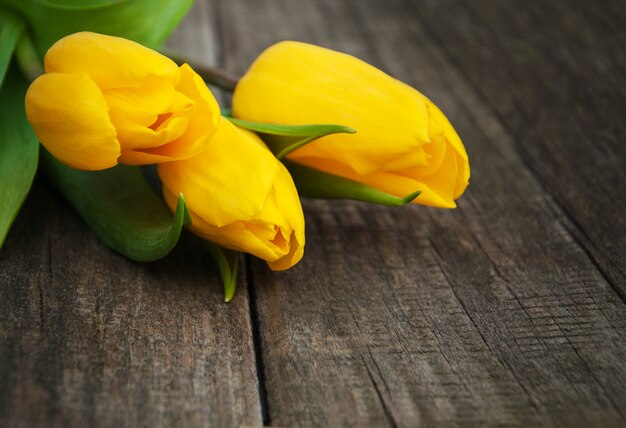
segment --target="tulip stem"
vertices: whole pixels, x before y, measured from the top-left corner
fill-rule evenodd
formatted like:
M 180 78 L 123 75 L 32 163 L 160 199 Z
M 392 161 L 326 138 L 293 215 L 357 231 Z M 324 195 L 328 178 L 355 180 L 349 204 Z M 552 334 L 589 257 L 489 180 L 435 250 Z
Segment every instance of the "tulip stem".
M 208 83 L 233 93 L 239 80 L 237 77 L 221 69 L 190 63 L 189 65 Z
M 230 73 L 225 70 L 214 67 L 204 65 L 183 56 L 177 53 L 162 49 L 160 52 L 167 56 L 179 65 L 186 63 L 203 78 L 206 83 L 213 85 L 230 92 L 233 92 L 239 80 L 237 76 Z

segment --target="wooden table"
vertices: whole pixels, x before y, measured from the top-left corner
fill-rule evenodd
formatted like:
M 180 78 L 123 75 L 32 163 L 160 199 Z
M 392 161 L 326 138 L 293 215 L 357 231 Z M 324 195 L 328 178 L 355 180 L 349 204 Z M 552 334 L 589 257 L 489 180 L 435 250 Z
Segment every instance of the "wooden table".
M 304 201 L 307 225 L 306 257 L 295 270 L 272 274 L 261 261 L 245 258 L 236 299 L 225 305 L 216 269 L 196 241 L 188 236 L 164 261 L 148 264 L 133 263 L 105 248 L 51 187 L 39 178 L 0 254 L 0 427 L 66 426 L 342 426 L 624 426 L 626 422 L 626 120 L 626 9 L 620 1 L 372 0 L 208 0 L 199 2 L 168 44 L 197 59 L 241 74 L 262 49 L 281 39 L 302 40 L 350 52 L 422 90 L 446 112 L 467 146 L 472 166 L 471 185 L 454 211 L 415 206 L 394 209 L 349 202 Z

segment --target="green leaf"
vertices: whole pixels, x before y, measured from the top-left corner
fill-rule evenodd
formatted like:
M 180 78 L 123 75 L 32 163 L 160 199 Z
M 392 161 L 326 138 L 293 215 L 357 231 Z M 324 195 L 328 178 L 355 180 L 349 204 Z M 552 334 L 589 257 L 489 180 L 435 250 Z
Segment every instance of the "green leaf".
M 203 241 L 206 247 L 214 260 L 217 264 L 224 287 L 225 302 L 230 302 L 235 294 L 238 268 L 239 253 L 235 251 L 226 249 L 208 241 Z
M 38 56 L 36 49 L 33 44 L 33 42 L 26 32 L 24 33 L 18 42 L 14 54 L 16 62 L 25 77 L 31 81 L 33 81 L 42 74 L 44 73 L 43 65 Z
M 23 22 L 12 13 L 6 11 L 0 10 L 0 87 L 1 87 L 5 76 L 8 69 L 11 58 L 19 39 L 23 32 L 24 26 Z
M 42 148 L 42 162 L 43 172 L 92 229 L 105 245 L 135 261 L 151 261 L 159 259 L 168 254 L 176 245 L 183 227 L 192 223 L 182 193 L 179 198 L 174 217 L 166 205 L 150 188 L 139 168 L 120 165 L 104 171 L 92 172 L 75 170 L 60 163 L 48 152 Z
M 226 116 L 226 118 L 238 126 L 255 132 L 264 134 L 263 139 L 278 159 L 283 159 L 291 152 L 315 140 L 328 135 L 339 133 L 347 133 L 352 134 L 357 132 L 353 129 L 346 126 L 331 124 L 291 125 L 281 125 L 265 123 L 258 123 Z
M 6 82 L 0 90 L 0 247 L 1 248 L 9 229 L 29 191 L 37 169 L 39 143 L 25 116 L 24 97 L 28 84 L 19 74 L 15 67 L 11 67 L 6 76 Z
M 193 0 L 0 0 L 0 9 L 8 7 L 20 15 L 27 23 L 34 39 L 40 57 L 42 57 L 50 46 L 59 39 L 69 34 L 81 31 L 89 31 L 118 36 L 130 39 L 152 48 L 159 47 L 191 7 Z
M 307 197 L 331 199 L 349 199 L 389 206 L 402 206 L 408 204 L 418 197 L 421 191 L 417 191 L 404 197 L 398 197 L 384 192 L 361 183 L 317 170 L 289 161 L 283 161 L 289 171 L 292 177 L 300 195 Z

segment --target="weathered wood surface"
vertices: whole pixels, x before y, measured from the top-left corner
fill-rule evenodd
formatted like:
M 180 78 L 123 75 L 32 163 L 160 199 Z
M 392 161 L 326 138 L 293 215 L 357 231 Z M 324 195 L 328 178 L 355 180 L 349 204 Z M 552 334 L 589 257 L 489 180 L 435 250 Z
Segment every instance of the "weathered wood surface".
M 232 304 L 222 304 L 217 275 L 193 239 L 185 239 L 169 258 L 154 264 L 131 263 L 105 249 L 45 183 L 38 182 L 0 256 L 0 426 L 241 426 L 505 426 L 624 426 L 626 415 L 626 254 L 624 142 L 624 11 L 619 2 L 505 2 L 333 0 L 209 0 L 199 2 L 169 44 L 199 59 L 240 73 L 263 48 L 281 39 L 304 40 L 355 54 L 422 90 L 444 109 L 466 143 L 472 164 L 471 186 L 455 211 L 417 207 L 391 209 L 346 202 L 306 201 L 307 247 L 305 259 L 292 272 L 271 273 L 258 261 L 246 259 L 240 290 Z
M 625 44 L 626 7 L 620 1 L 552 1 L 531 0 L 517 7 L 494 0 L 471 1 L 433 0 L 414 2 L 406 0 L 407 13 L 418 18 L 438 49 L 446 53 L 451 67 L 456 68 L 512 135 L 521 159 L 562 211 L 562 219 L 575 238 L 590 254 L 599 269 L 626 301 L 626 198 L 620 197 L 626 189 L 626 140 L 625 99 L 626 53 Z M 447 25 L 440 25 L 443 16 Z
M 251 334 L 251 327 L 245 290 L 233 304 L 225 307 L 216 275 L 200 246 L 188 240 L 162 262 L 142 265 L 128 261 L 106 249 L 46 183 L 38 182 L 0 257 L 0 351 L 0 426 L 165 426 L 184 425 L 188 426 L 256 424 L 261 417 Z

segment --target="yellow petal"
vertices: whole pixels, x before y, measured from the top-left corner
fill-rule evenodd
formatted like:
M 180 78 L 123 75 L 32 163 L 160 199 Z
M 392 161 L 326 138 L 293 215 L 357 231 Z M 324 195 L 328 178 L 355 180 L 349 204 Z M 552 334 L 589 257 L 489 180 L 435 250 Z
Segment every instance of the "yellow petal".
M 161 113 L 169 110 L 173 103 L 174 97 L 176 92 L 173 85 L 165 79 L 155 78 L 147 78 L 138 86 L 116 88 L 103 91 L 103 94 L 111 110 L 122 112 L 127 119 L 139 125 L 149 126 L 157 120 L 157 116 Z
M 262 210 L 271 192 L 279 166 L 276 160 L 268 150 L 260 147 L 256 141 L 257 136 L 249 132 L 238 129 L 227 120 L 223 120 L 211 142 L 211 147 L 195 157 L 181 161 L 159 164 L 159 174 L 165 186 L 175 194 L 182 192 L 185 196 L 189 208 L 208 223 L 220 227 L 238 220 L 250 220 Z
M 215 98 L 200 76 L 191 69 L 188 65 L 184 64 L 180 69 L 180 81 L 176 87 L 176 91 L 196 103 L 188 115 L 185 131 L 180 137 L 166 144 L 157 147 L 145 149 L 131 149 L 123 151 L 119 161 L 132 165 L 137 164 L 158 163 L 185 159 L 195 156 L 207 149 L 220 122 L 221 115 L 219 106 Z
M 275 247 L 259 236 L 259 229 L 263 227 L 270 228 L 273 230 L 273 226 L 249 221 L 238 221 L 219 227 L 209 223 L 192 211 L 189 212 L 192 220 L 192 231 L 199 236 L 226 248 L 251 254 L 264 260 L 276 260 L 283 256 L 276 253 Z M 163 193 L 166 201 L 171 210 L 175 210 L 177 197 L 164 187 Z
M 354 135 L 337 134 L 328 136 L 313 142 L 292 153 L 291 159 L 318 157 L 336 160 L 360 174 L 372 173 L 383 164 L 418 150 L 428 141 L 428 109 L 422 98 L 415 95 L 415 90 L 355 57 L 315 46 L 296 42 L 282 42 L 271 47 L 260 55 L 238 84 L 233 97 L 233 112 L 236 117 L 254 121 L 289 124 L 334 123 L 352 127 L 358 131 Z
M 413 88 L 391 77 L 354 57 L 315 46 L 296 42 L 282 42 L 271 47 L 261 54 L 238 84 L 233 97 L 233 112 L 236 117 L 261 122 L 292 124 L 319 123 L 334 123 L 350 126 L 357 131 L 354 135 L 336 134 L 315 141 L 291 153 L 288 159 L 328 172 L 352 179 L 398 196 L 404 196 L 417 190 L 423 191 L 416 203 L 445 207 L 455 207 L 454 200 L 460 196 L 468 185 L 470 172 L 467 154 L 457 133 L 444 115 L 430 100 Z
M 65 37 L 56 42 L 48 51 L 45 57 L 45 72 L 57 72 L 71 74 L 88 74 L 99 87 L 104 90 L 119 87 L 137 86 L 150 76 L 162 77 L 176 84 L 179 78 L 179 69 L 173 61 L 155 51 L 127 39 L 89 32 L 79 32 Z
M 459 136 L 447 118 L 435 104 L 425 97 L 423 97 L 428 107 L 431 118 L 431 128 L 440 128 L 445 138 L 447 144 L 450 144 L 456 152 L 457 173 L 454 188 L 454 200 L 461 196 L 469 184 L 470 172 L 470 168 L 468 156 L 465 148 Z
M 118 132 L 118 138 L 124 150 L 135 149 L 142 149 L 158 147 L 175 140 L 181 137 L 187 129 L 191 112 L 195 106 L 195 102 L 181 93 L 176 91 L 172 84 L 162 79 L 148 79 L 141 87 L 121 88 L 105 91 L 104 96 L 111 110 L 110 113 L 111 119 Z
M 52 154 L 62 162 L 77 169 L 92 170 L 106 169 L 115 165 L 120 154 L 120 145 L 116 137 L 116 132 L 108 116 L 108 107 L 100 90 L 87 74 L 69 75 L 57 73 L 50 73 L 38 77 L 30 86 L 26 95 L 26 114 L 40 141 Z
M 223 119 L 209 149 L 195 157 L 182 161 L 159 164 L 159 174 L 163 183 L 163 192 L 170 209 L 175 210 L 177 194 L 184 193 L 192 218 L 191 231 L 226 248 L 249 253 L 267 261 L 273 270 L 283 270 L 292 266 L 302 258 L 305 240 L 304 231 L 304 218 L 295 186 L 286 168 L 276 160 L 257 135 L 235 127 L 231 122 Z
M 304 254 L 305 238 L 305 227 L 304 218 L 300 201 L 296 188 L 290 175 L 286 168 L 280 163 L 280 169 L 275 182 L 275 197 L 277 206 L 279 206 L 283 217 L 289 227 L 283 227 L 283 237 L 288 240 L 289 246 L 289 252 L 278 260 L 273 262 L 268 262 L 269 267 L 273 270 L 278 271 L 290 268 L 300 261 Z

